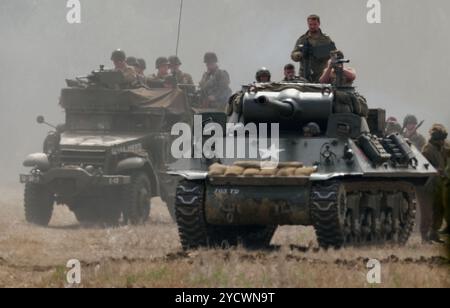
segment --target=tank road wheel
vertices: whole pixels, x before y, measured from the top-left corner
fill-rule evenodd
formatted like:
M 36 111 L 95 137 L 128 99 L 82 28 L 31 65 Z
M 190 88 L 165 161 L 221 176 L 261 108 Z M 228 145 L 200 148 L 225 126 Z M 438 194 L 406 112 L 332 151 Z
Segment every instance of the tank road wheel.
M 416 206 L 417 202 L 415 192 L 406 193 L 408 192 L 401 193 L 395 194 L 393 196 L 394 200 L 392 213 L 391 216 L 391 220 L 386 223 L 391 223 L 392 228 L 392 232 L 390 236 L 397 244 L 402 245 L 406 245 L 414 229 L 416 212 Z M 397 204 L 396 197 L 399 202 Z M 389 208 L 389 202 L 388 205 Z
M 149 219 L 150 211 L 151 185 L 147 175 L 142 172 L 138 172 L 140 173 L 133 174 L 131 178 L 131 183 L 127 185 L 123 188 L 122 196 L 122 200 L 123 214 L 124 223 L 129 223 L 133 225 L 143 224 Z
M 380 245 L 388 243 L 400 245 L 405 245 L 412 233 L 414 228 L 416 211 L 416 196 L 413 187 L 406 183 L 397 183 L 396 186 L 370 182 L 361 184 L 356 186 L 350 183 L 346 187 L 348 193 L 347 200 L 347 211 L 345 223 L 345 244 L 349 246 L 365 245 L 367 246 Z
M 203 183 L 190 181 L 181 181 L 176 189 L 175 212 L 177 225 L 182 246 L 184 250 L 195 249 L 208 246 L 208 228 L 205 220 L 204 211 L 204 199 L 205 187 Z
M 344 245 L 345 239 L 345 226 L 347 207 L 347 198 L 344 185 L 337 183 L 331 183 L 327 184 L 318 184 L 313 186 L 311 197 L 311 213 L 313 224 L 315 228 L 319 246 L 326 249 L 331 248 L 339 249 Z
M 38 225 L 43 226 L 48 226 L 52 216 L 54 205 L 54 195 L 48 190 L 46 186 L 31 183 L 27 183 L 25 187 L 24 201 L 25 213 L 25 217 L 27 222 Z

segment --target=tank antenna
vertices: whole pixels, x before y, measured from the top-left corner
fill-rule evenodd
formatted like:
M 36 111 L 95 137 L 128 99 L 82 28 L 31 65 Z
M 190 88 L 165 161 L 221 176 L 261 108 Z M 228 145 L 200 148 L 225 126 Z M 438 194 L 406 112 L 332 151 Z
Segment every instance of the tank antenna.
M 176 56 L 178 56 L 179 44 L 180 40 L 181 26 L 182 16 L 183 8 L 183 4 L 184 0 L 181 0 L 180 3 L 180 8 L 178 24 L 177 42 L 176 45 L 176 53 L 175 51 Z

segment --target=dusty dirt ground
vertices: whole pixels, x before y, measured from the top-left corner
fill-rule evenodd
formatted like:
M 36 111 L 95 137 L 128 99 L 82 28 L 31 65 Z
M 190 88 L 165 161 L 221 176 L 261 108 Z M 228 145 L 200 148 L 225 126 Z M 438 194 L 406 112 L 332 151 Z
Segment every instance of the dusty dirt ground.
M 387 247 L 346 249 L 338 251 L 318 251 L 313 229 L 301 227 L 280 227 L 272 241 L 273 249 L 266 251 L 248 251 L 241 248 L 225 250 L 205 250 L 186 253 L 182 252 L 177 233 L 176 225 L 172 222 L 163 203 L 154 200 L 150 221 L 145 226 L 110 229 L 80 227 L 72 213 L 66 207 L 56 207 L 49 229 L 29 225 L 24 220 L 22 205 L 22 187 L 18 185 L 0 185 L 0 287 L 66 287 L 67 260 L 78 259 L 82 265 L 82 287 L 373 287 L 450 287 L 450 266 L 440 245 L 422 245 L 416 234 L 405 247 Z M 382 284 L 372 285 L 367 283 L 367 261 L 374 258 L 381 261 Z

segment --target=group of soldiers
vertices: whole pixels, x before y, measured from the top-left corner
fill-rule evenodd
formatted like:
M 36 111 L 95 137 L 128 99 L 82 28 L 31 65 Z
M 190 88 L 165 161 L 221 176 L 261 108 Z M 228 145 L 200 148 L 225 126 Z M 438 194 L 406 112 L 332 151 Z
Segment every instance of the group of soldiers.
M 356 77 L 355 71 L 351 68 L 345 66 L 344 56 L 343 52 L 337 50 L 335 44 L 330 37 L 323 33 L 320 27 L 321 23 L 319 15 L 310 15 L 307 20 L 309 30 L 298 39 L 291 55 L 292 60 L 300 63 L 300 70 L 298 76 L 294 64 L 290 63 L 284 66 L 284 82 L 299 81 L 315 83 L 325 83 L 338 84 L 342 86 L 351 86 Z M 156 72 L 149 76 L 145 76 L 146 64 L 145 60 L 133 57 L 126 57 L 125 51 L 117 50 L 112 53 L 111 59 L 114 64 L 115 69 L 120 71 L 124 74 L 126 82 L 130 84 L 137 84 L 151 88 L 172 88 L 179 86 L 192 92 L 196 91 L 192 76 L 180 70 L 182 63 L 177 56 L 159 57 L 156 61 L 155 66 Z M 224 110 L 232 92 L 230 88 L 230 76 L 226 71 L 219 68 L 217 54 L 208 51 L 204 56 L 204 62 L 206 66 L 206 70 L 199 83 L 199 93 L 202 108 L 211 108 Z M 271 73 L 267 68 L 262 68 L 256 72 L 256 82 L 261 83 L 271 82 Z M 343 80 L 338 80 L 341 75 Z M 338 74 L 339 70 L 343 74 Z
M 356 78 L 356 73 L 352 68 L 346 67 L 344 63 L 348 62 L 344 57 L 344 53 L 336 48 L 335 44 L 330 37 L 323 33 L 321 29 L 321 20 L 319 16 L 315 15 L 311 15 L 307 17 L 308 31 L 297 40 L 291 55 L 291 59 L 295 62 L 299 62 L 301 67 L 297 76 L 295 65 L 291 63 L 286 64 L 284 68 L 284 82 L 297 81 L 316 83 L 337 84 L 341 86 L 351 86 Z M 266 68 L 262 68 L 256 74 L 256 82 L 270 82 L 271 73 Z M 338 71 L 342 72 L 343 80 L 338 81 Z
M 447 129 L 442 124 L 435 124 L 431 127 L 428 140 L 418 132 L 419 128 L 423 125 L 424 121 L 419 122 L 416 116 L 412 115 L 407 115 L 404 120 L 402 127 L 395 117 L 389 117 L 386 124 L 386 135 L 395 134 L 400 134 L 411 142 L 422 153 L 438 172 L 438 176 L 431 178 L 425 186 L 418 189 L 418 196 L 421 214 L 420 229 L 423 242 L 426 243 L 435 242 L 442 243 L 439 233 L 449 235 L 450 213 L 450 143 L 447 139 L 448 135 Z M 445 220 L 446 224 L 445 229 L 439 232 Z
M 189 92 L 195 92 L 196 88 L 193 79 L 191 75 L 183 72 L 180 68 L 182 64 L 178 56 L 162 57 L 157 58 L 155 65 L 156 72 L 148 76 L 145 75 L 146 65 L 146 60 L 134 57 L 127 57 L 123 50 L 114 50 L 111 56 L 111 60 L 114 65 L 114 69 L 123 73 L 125 81 L 128 85 L 144 86 L 150 88 L 174 88 L 178 86 L 182 87 Z M 203 75 L 199 85 L 199 92 L 202 108 L 223 109 L 225 105 L 232 93 L 230 86 L 230 78 L 228 73 L 220 68 L 218 64 L 218 58 L 216 54 L 212 52 L 207 52 L 204 56 L 204 62 L 206 66 L 206 71 Z

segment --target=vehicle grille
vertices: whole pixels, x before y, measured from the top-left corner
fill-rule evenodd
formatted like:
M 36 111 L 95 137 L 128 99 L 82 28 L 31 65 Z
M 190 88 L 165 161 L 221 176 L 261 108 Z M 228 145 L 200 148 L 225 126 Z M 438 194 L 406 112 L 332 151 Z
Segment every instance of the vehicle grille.
M 60 163 L 66 166 L 68 165 L 79 166 L 86 166 L 91 165 L 95 167 L 102 167 L 105 165 L 106 155 L 106 150 L 79 150 L 81 149 L 74 150 L 62 149 L 60 152 Z

